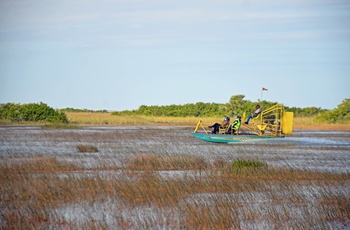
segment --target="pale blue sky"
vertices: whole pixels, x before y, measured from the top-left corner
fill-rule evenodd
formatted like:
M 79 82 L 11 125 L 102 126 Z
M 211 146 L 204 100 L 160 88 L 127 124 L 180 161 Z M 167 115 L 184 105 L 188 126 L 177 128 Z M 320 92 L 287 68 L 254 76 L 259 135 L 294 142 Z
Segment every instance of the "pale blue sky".
M 269 88 L 263 94 L 263 99 L 279 102 L 291 107 L 309 107 L 314 106 L 329 109 L 335 108 L 346 98 L 350 98 L 350 0 L 245 0 L 217 0 L 213 1 L 199 0 L 62 0 L 58 1 L 18 0 L 0 0 L 0 103 L 34 103 L 43 102 L 55 108 L 73 107 L 77 108 L 117 110 L 136 109 L 141 105 L 163 105 L 208 102 L 227 103 L 232 95 L 244 94 L 247 100 L 255 101 L 261 98 L 261 87 Z

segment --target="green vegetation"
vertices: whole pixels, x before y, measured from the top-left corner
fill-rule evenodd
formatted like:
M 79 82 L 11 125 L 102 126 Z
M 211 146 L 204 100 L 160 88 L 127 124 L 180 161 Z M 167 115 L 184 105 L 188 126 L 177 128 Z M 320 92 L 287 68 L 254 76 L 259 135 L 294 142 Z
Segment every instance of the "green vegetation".
M 158 116 L 183 117 L 217 117 L 226 115 L 229 116 L 242 115 L 245 113 L 250 113 L 254 111 L 256 104 L 260 104 L 262 108 L 268 108 L 278 103 L 276 102 L 261 101 L 259 102 L 252 102 L 248 100 L 244 100 L 245 95 L 233 95 L 228 103 L 208 103 L 198 102 L 194 104 L 175 105 L 157 106 L 152 105 L 152 106 L 141 105 L 137 110 L 128 111 L 128 110 L 117 112 L 112 113 L 112 115 L 135 115 Z
M 220 103 L 208 103 L 198 102 L 194 104 L 175 105 L 157 106 L 152 105 L 152 106 L 141 105 L 137 110 L 128 111 L 128 110 L 117 112 L 113 112 L 112 115 L 135 115 L 158 116 L 183 117 L 187 117 L 191 116 L 196 117 L 215 117 L 227 115 L 228 116 L 243 115 L 244 113 L 249 114 L 255 110 L 256 104 L 260 104 L 261 108 L 268 108 L 278 103 L 276 102 L 270 102 L 265 100 L 257 102 L 252 102 L 248 100 L 244 100 L 245 95 L 235 95 L 230 98 L 229 103 L 218 104 Z M 323 111 L 328 111 L 323 109 L 314 107 L 301 108 L 291 107 L 293 108 L 285 107 L 287 111 L 295 112 L 295 116 L 304 117 L 316 116 L 318 114 Z
M 43 103 L 37 104 L 23 104 L 23 105 L 11 103 L 0 105 L 0 120 L 2 124 L 9 124 L 15 122 L 44 122 L 66 124 L 68 123 L 67 115 L 77 117 L 77 119 L 70 117 L 71 121 L 77 120 L 81 121 L 82 119 L 86 122 L 79 122 L 86 124 L 130 124 L 130 120 L 138 118 L 136 123 L 141 125 L 139 118 L 143 116 L 142 120 L 148 119 L 144 117 L 190 118 L 188 117 L 196 118 L 200 117 L 215 118 L 226 115 L 232 117 L 238 115 L 244 116 L 252 113 L 255 109 L 256 104 L 260 104 L 263 109 L 268 108 L 278 103 L 276 102 L 263 101 L 253 102 L 248 100 L 244 100 L 244 95 L 239 94 L 231 97 L 228 103 L 210 103 L 198 102 L 194 104 L 155 106 L 142 105 L 136 110 L 131 111 L 127 110 L 110 113 L 106 110 L 101 110 L 97 111 L 85 109 L 78 109 L 68 108 L 55 110 Z M 294 112 L 294 117 L 316 119 L 312 122 L 327 124 L 350 124 L 350 99 L 345 99 L 336 109 L 330 110 L 314 107 L 298 108 L 285 106 L 286 111 Z M 98 118 L 98 122 L 88 120 L 92 117 L 87 115 L 96 115 L 93 119 Z M 85 114 L 83 117 L 77 114 Z M 169 123 L 168 119 L 163 123 Z M 118 121 L 114 120 L 118 117 Z
M 267 164 L 259 161 L 254 161 L 248 160 L 236 159 L 238 160 L 234 160 L 231 167 L 234 168 L 242 168 L 249 167 L 254 168 L 267 167 Z
M 231 172 L 240 173 L 255 171 L 259 171 L 262 172 L 262 170 L 267 170 L 268 168 L 267 164 L 260 161 L 249 160 L 237 159 L 238 160 L 234 160 L 231 165 Z
M 115 112 L 111 114 L 116 115 L 136 115 L 157 116 L 165 116 L 180 117 L 191 116 L 200 117 L 221 116 L 224 110 L 226 112 L 225 106 L 217 103 L 207 103 L 199 102 L 194 104 L 177 105 L 155 106 L 151 106 L 141 105 L 138 110 Z
M 295 116 L 300 117 L 310 117 L 318 115 L 321 112 L 328 111 L 328 110 L 315 107 L 298 108 L 296 107 L 285 107 L 287 111 L 294 112 Z
M 68 123 L 68 120 L 64 112 L 59 112 L 50 107 L 44 103 L 34 104 L 36 103 L 24 104 L 20 104 L 8 103 L 0 106 L 0 119 L 5 120 L 9 120 L 13 122 L 41 122 L 64 123 Z
M 331 124 L 338 123 L 349 123 L 350 121 L 350 99 L 344 99 L 342 103 L 338 105 L 338 108 L 331 110 L 321 111 L 323 112 L 319 113 L 315 119 L 315 121 L 321 123 L 323 122 Z
M 84 109 L 68 108 L 63 108 L 65 109 L 60 109 L 61 112 L 75 112 L 90 113 L 108 113 L 108 111 L 106 110 L 96 110 Z

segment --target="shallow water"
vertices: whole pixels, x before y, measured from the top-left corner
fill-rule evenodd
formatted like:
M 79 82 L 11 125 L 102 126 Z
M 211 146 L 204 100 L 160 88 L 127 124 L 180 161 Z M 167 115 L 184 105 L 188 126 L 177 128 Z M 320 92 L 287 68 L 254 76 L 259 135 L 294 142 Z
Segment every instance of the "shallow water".
M 32 156 L 55 156 L 60 160 L 82 165 L 87 168 L 105 165 L 122 165 L 134 156 L 142 153 L 149 154 L 169 155 L 176 154 L 188 154 L 202 157 L 210 162 L 216 159 L 222 159 L 230 162 L 235 159 L 251 159 L 263 161 L 272 166 L 281 167 L 288 167 L 307 170 L 325 171 L 336 173 L 350 173 L 350 132 L 322 131 L 306 131 L 296 130 L 293 135 L 283 138 L 263 140 L 246 143 L 223 144 L 205 142 L 196 138 L 191 135 L 193 127 L 83 127 L 79 129 L 43 129 L 39 127 L 19 126 L 0 127 L 0 164 L 7 164 Z M 76 147 L 81 144 L 97 146 L 99 153 L 80 153 Z
M 48 176 L 56 176 L 61 179 L 70 178 L 94 178 L 115 181 L 128 179 L 128 171 L 111 169 L 97 170 L 93 168 L 101 166 L 122 166 L 127 164 L 129 160 L 140 154 L 171 155 L 183 154 L 201 157 L 210 163 L 218 159 L 230 162 L 236 159 L 246 159 L 266 162 L 269 166 L 335 173 L 350 173 L 350 132 L 308 131 L 297 130 L 289 137 L 231 144 L 205 142 L 192 136 L 193 127 L 84 127 L 80 129 L 43 129 L 39 127 L 20 126 L 0 127 L 0 165 L 20 164 L 35 156 L 47 156 L 54 157 L 60 161 L 72 163 L 84 167 L 82 171 L 57 172 Z M 349 217 L 340 222 L 335 218 L 323 219 L 330 214 L 319 205 L 325 197 L 347 197 L 350 192 L 349 180 L 338 183 L 325 185 L 316 181 L 308 181 L 304 185 L 303 181 L 289 182 L 278 181 L 270 184 L 261 183 L 262 189 L 256 191 L 202 192 L 192 194 L 173 206 L 141 205 L 132 205 L 117 196 L 97 197 L 93 201 L 79 200 L 64 203 L 48 210 L 50 221 L 44 228 L 51 229 L 79 229 L 86 228 L 94 223 L 101 223 L 105 228 L 114 229 L 184 229 L 183 225 L 186 221 L 186 206 L 191 205 L 198 207 L 212 207 L 213 214 L 224 203 L 230 212 L 236 212 L 240 229 L 349 229 Z M 163 179 L 177 179 L 203 176 L 207 172 L 199 170 L 167 170 L 155 172 Z M 83 144 L 98 147 L 98 153 L 79 153 L 77 146 Z M 0 216 L 5 216 L 9 211 L 8 204 L 0 202 Z M 48 174 L 35 173 L 32 177 L 47 177 Z M 19 207 L 14 213 L 25 213 L 25 208 Z M 0 218 L 0 226 L 4 225 L 4 220 Z M 123 223 L 129 224 L 123 228 Z

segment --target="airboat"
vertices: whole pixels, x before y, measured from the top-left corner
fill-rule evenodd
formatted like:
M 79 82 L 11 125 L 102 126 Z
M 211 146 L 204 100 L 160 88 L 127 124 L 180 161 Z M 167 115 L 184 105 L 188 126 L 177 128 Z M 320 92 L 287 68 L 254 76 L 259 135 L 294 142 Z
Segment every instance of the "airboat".
M 233 143 L 249 141 L 267 140 L 273 138 L 283 138 L 287 135 L 291 135 L 293 132 L 293 124 L 294 113 L 285 111 L 283 104 L 277 104 L 262 111 L 258 116 L 251 119 L 249 124 L 245 124 L 246 117 L 245 114 L 242 118 L 241 126 L 239 128 L 235 133 L 231 132 L 232 133 L 227 134 L 227 129 L 219 129 L 218 133 L 214 134 L 205 126 L 202 120 L 198 121 L 198 122 L 192 135 L 197 138 L 201 140 L 209 142 L 222 143 Z

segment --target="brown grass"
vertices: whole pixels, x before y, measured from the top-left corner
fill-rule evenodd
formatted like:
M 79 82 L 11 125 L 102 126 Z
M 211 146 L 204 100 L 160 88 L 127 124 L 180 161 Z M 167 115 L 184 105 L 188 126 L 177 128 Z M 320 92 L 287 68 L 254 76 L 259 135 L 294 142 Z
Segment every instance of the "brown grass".
M 349 219 L 350 217 L 350 197 L 348 197 L 338 196 L 333 194 L 329 194 L 322 198 L 320 202 L 321 206 L 325 211 L 326 212 L 322 215 L 322 219 L 326 221 L 342 221 L 345 219 Z
M 98 152 L 98 148 L 94 146 L 90 145 L 78 145 L 77 148 L 79 152 L 84 152 L 93 153 Z
M 112 115 L 112 113 L 103 113 L 75 112 L 66 112 L 66 114 L 70 123 L 67 125 L 32 123 L 24 123 L 22 124 L 41 125 L 46 129 L 61 128 L 76 128 L 81 125 L 115 126 L 113 125 L 123 126 L 190 126 L 195 127 L 195 126 L 199 120 L 203 120 L 203 124 L 206 126 L 211 125 L 216 122 L 221 121 L 222 117 L 176 117 L 154 116 L 135 115 L 126 116 Z M 324 124 L 316 123 L 313 121 L 315 117 L 294 117 L 294 129 L 327 130 L 337 130 L 350 131 L 350 124 Z M 6 120 L 0 120 L 0 125 L 10 125 L 14 123 Z
M 202 119 L 205 125 L 210 125 L 216 122 L 221 121 L 221 117 L 200 118 L 198 117 L 167 117 L 145 116 L 123 116 L 111 115 L 111 113 L 92 113 L 70 112 L 66 112 L 67 116 L 72 124 L 81 125 L 133 125 L 137 126 L 140 125 L 179 126 L 195 126 L 198 121 Z M 320 124 L 313 121 L 315 117 L 294 117 L 294 129 L 309 129 L 332 130 L 350 130 L 350 124 Z
M 159 126 L 165 125 L 170 126 L 174 125 L 185 126 L 195 126 L 200 118 L 196 117 L 175 117 L 153 116 L 142 116 L 144 115 L 126 116 L 112 115 L 112 113 L 92 113 L 70 112 L 66 112 L 67 117 L 71 123 L 79 125 L 132 125 L 136 126 L 143 125 L 161 125 Z M 206 118 L 207 122 L 214 122 L 222 118 Z
M 141 154 L 131 159 L 130 163 L 128 164 L 128 168 L 134 170 L 193 170 L 206 169 L 209 167 L 205 160 L 199 157 L 195 157 L 188 155 L 164 156 L 159 156 L 152 154 Z
M 0 165 L 0 207 L 2 219 L 1 228 L 8 229 L 19 229 L 46 228 L 53 224 L 67 227 L 67 223 L 59 221 L 50 214 L 50 210 L 65 204 L 82 201 L 99 202 L 109 197 L 121 199 L 131 207 L 144 206 L 171 207 L 180 210 L 184 217 L 181 223 L 182 228 L 191 229 L 216 229 L 241 228 L 242 218 L 253 221 L 261 217 L 259 213 L 255 213 L 248 209 L 244 209 L 245 204 L 233 197 L 228 200 L 219 194 L 244 193 L 249 197 L 256 192 L 270 194 L 272 205 L 282 206 L 286 204 L 295 207 L 306 207 L 309 202 L 304 196 L 293 193 L 296 187 L 313 185 L 327 188 L 331 186 L 344 186 L 350 179 L 349 175 L 343 174 L 334 174 L 286 169 L 278 169 L 266 167 L 251 167 L 249 163 L 238 171 L 232 170 L 233 166 L 218 159 L 212 164 L 208 164 L 201 158 L 184 155 L 158 157 L 154 155 L 140 154 L 131 159 L 122 171 L 123 175 L 117 178 L 104 179 L 97 176 L 92 178 L 70 176 L 63 178 L 58 177 L 60 172 L 71 173 L 79 171 L 83 173 L 84 169 L 59 161 L 51 157 L 43 157 L 29 158 L 20 164 Z M 315 222 L 336 221 L 343 223 L 350 223 L 350 214 L 349 197 L 341 195 L 335 195 L 325 189 L 316 200 L 319 204 L 317 216 L 311 218 L 310 222 L 297 224 L 296 227 L 314 227 Z M 185 177 L 181 179 L 162 179 L 156 175 L 157 170 L 194 170 L 199 172 L 204 169 L 207 173 L 191 177 Z M 292 212 L 281 212 L 272 208 L 265 216 L 266 220 L 277 224 L 275 226 L 286 227 L 285 223 L 292 221 L 294 217 Z M 206 205 L 207 199 L 200 198 L 200 194 L 217 194 L 210 205 Z M 87 228 L 107 226 L 107 222 L 97 223 L 93 222 L 83 225 Z M 122 220 L 119 227 L 131 226 L 127 220 Z M 288 195 L 279 195 L 280 190 L 289 191 Z M 174 223 L 179 220 L 167 220 Z

